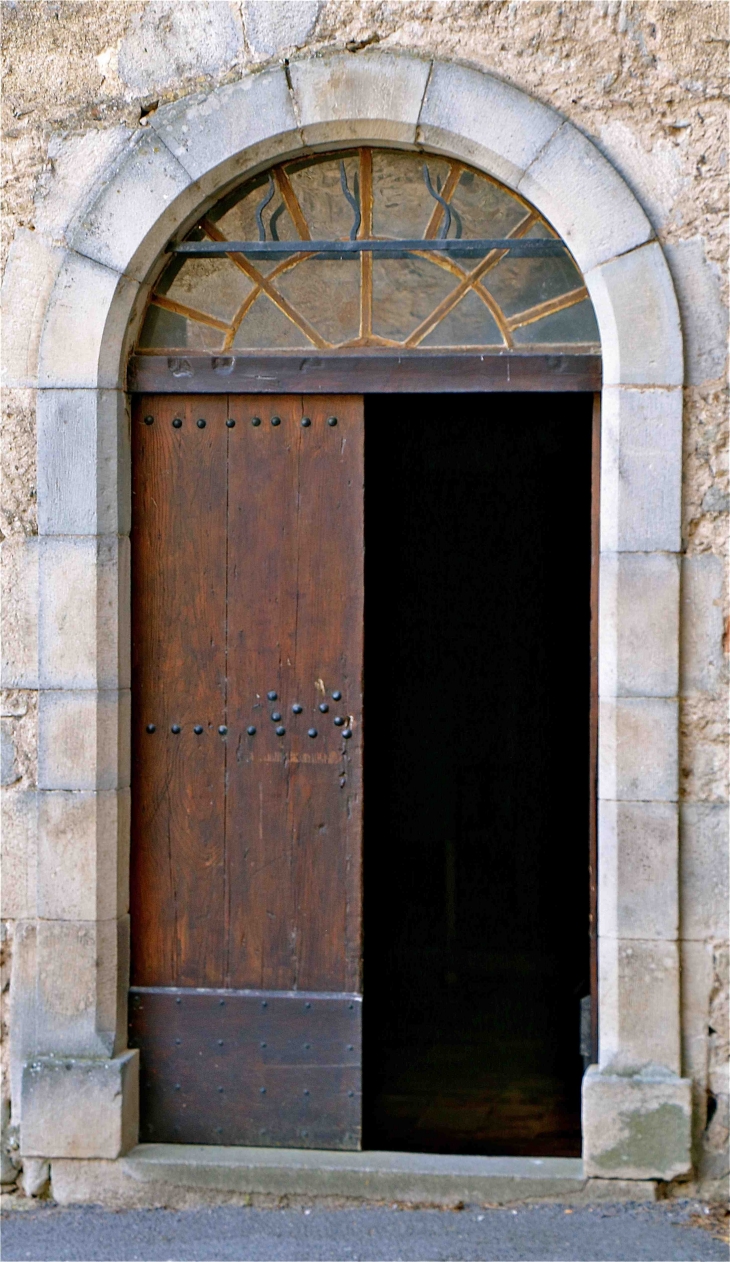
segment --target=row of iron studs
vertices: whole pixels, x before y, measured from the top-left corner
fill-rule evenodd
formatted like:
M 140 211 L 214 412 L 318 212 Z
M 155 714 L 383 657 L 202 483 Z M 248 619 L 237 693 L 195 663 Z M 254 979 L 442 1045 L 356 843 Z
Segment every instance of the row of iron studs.
M 172 420 L 172 427 L 178 429 L 182 427 L 183 421 L 181 417 L 177 417 Z M 302 427 L 306 428 L 310 427 L 312 423 L 311 418 L 307 417 L 303 417 L 300 423 Z M 281 419 L 278 415 L 271 418 L 271 426 L 278 427 L 281 423 Z M 327 425 L 334 428 L 337 424 L 337 417 L 332 416 L 327 419 Z M 145 425 L 150 426 L 154 423 L 154 416 L 148 415 L 143 418 Z M 260 417 L 253 417 L 250 424 L 254 427 L 259 427 L 262 423 Z M 228 418 L 225 423 L 227 428 L 231 429 L 235 427 L 236 423 L 235 419 Z M 201 418 L 196 421 L 196 426 L 201 429 L 205 428 L 207 423 L 205 419 Z
M 345 726 L 346 721 L 343 717 L 338 715 L 333 720 L 335 726 L 344 728 L 342 735 L 344 739 L 351 739 L 352 731 L 350 727 Z M 282 714 L 274 710 L 270 715 L 271 720 L 279 724 L 276 729 L 276 735 L 280 737 L 286 735 L 286 729 L 281 724 Z M 317 705 L 320 713 L 325 714 L 329 712 L 329 705 L 326 701 Z M 298 702 L 292 705 L 292 712 L 297 715 L 303 713 L 303 708 Z M 278 698 L 278 694 L 274 691 L 268 691 L 267 700 L 274 703 Z M 151 735 L 157 730 L 155 724 L 149 722 L 146 726 L 146 732 Z M 171 725 L 171 732 L 176 735 L 181 733 L 181 725 L 176 723 Z M 193 727 L 194 734 L 199 735 L 203 734 L 204 730 L 203 725 L 197 724 Z M 313 739 L 318 736 L 318 730 L 313 727 L 307 731 L 308 736 Z M 246 728 L 248 736 L 254 736 L 257 730 L 254 725 L 250 725 Z M 226 725 L 220 725 L 217 732 L 222 736 L 227 735 L 228 729 Z M 334 701 L 341 701 L 342 695 L 338 689 L 331 694 Z

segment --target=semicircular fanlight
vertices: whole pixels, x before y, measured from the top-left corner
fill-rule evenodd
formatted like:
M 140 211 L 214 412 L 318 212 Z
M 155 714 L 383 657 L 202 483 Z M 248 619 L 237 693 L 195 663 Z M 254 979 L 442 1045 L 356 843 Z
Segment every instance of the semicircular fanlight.
M 138 347 L 141 353 L 201 352 L 214 354 L 317 349 L 321 352 L 358 348 L 377 351 L 454 350 L 597 353 L 599 336 L 593 308 L 580 272 L 563 243 L 535 209 L 501 183 L 453 159 L 399 151 L 363 148 L 290 160 L 243 183 L 217 203 L 174 250 L 151 295 Z

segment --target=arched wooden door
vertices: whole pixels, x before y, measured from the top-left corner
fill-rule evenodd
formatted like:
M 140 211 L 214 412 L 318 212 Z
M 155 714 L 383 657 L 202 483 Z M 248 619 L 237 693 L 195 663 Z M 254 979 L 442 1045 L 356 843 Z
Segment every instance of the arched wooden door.
M 131 1042 L 142 1049 L 142 1140 L 182 1142 L 356 1148 L 361 1144 L 361 815 L 363 560 L 363 410 L 360 396 L 154 396 L 138 398 L 133 415 L 133 765 Z

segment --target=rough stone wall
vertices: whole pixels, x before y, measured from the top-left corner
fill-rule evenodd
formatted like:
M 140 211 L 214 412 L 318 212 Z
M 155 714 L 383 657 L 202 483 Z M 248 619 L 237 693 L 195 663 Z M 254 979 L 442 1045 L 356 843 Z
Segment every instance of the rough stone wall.
M 727 913 L 727 657 L 730 628 L 726 590 L 728 479 L 726 367 L 727 294 L 722 285 L 727 261 L 727 64 L 730 9 L 716 0 L 466 0 L 321 0 L 107 1 L 83 0 L 8 0 L 3 5 L 5 163 L 3 261 L 17 228 L 51 230 L 67 171 L 83 167 L 86 153 L 106 136 L 111 150 L 120 125 L 139 127 L 156 104 L 229 81 L 269 63 L 343 47 L 354 55 L 371 43 L 469 62 L 504 78 L 564 114 L 599 146 L 639 197 L 662 243 L 678 290 L 687 350 L 684 441 L 684 568 L 682 609 L 681 840 L 684 1069 L 696 1081 L 695 1149 L 698 1172 L 707 1181 L 727 1171 L 728 1108 Z M 35 694 L 15 690 L 2 697 L 2 780 L 6 801 L 5 953 L 11 950 L 14 923 L 24 918 L 32 863 L 20 854 L 29 825 L 25 804 L 35 783 Z M 34 392 L 8 391 L 3 402 L 2 530 L 7 542 L 6 636 L 23 636 L 23 613 L 12 600 L 12 541 L 36 533 Z

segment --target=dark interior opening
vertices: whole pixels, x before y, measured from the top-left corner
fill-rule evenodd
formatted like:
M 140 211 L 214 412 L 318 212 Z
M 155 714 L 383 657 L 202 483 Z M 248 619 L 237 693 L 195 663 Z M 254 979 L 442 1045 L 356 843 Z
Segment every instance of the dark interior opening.
M 580 998 L 589 992 L 589 802 L 591 395 L 528 394 L 373 396 L 366 399 L 366 495 L 364 1141 L 369 1148 L 493 1155 L 580 1156 Z

